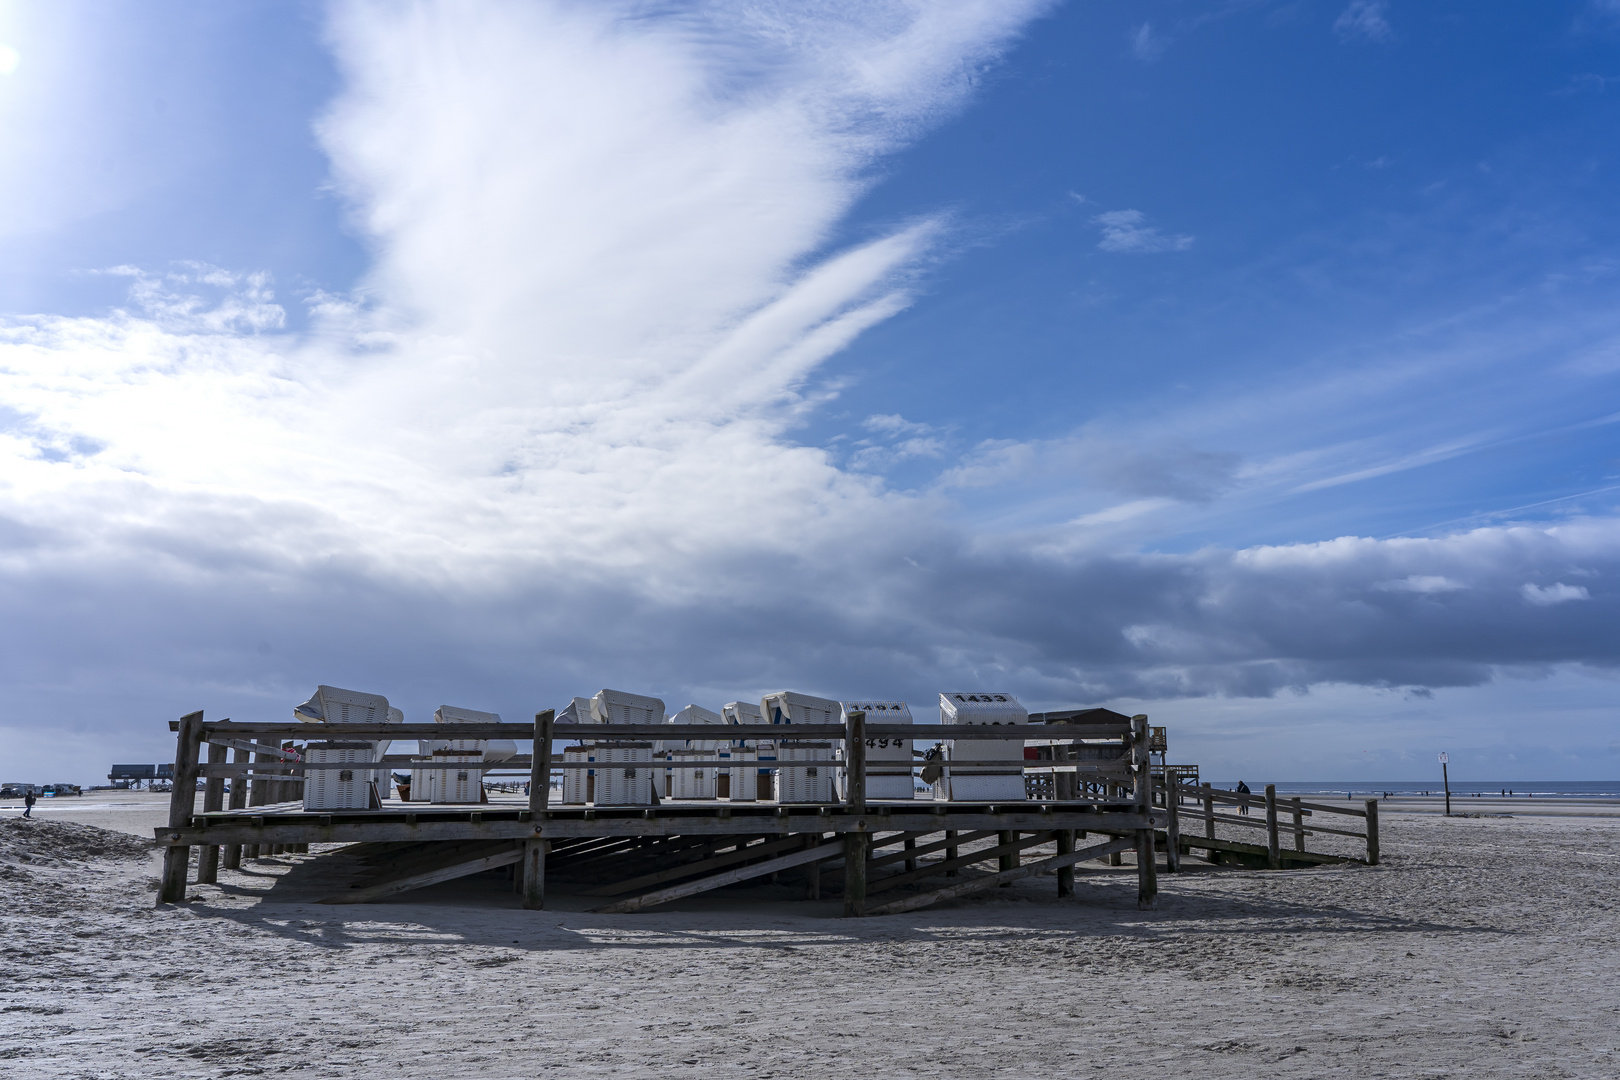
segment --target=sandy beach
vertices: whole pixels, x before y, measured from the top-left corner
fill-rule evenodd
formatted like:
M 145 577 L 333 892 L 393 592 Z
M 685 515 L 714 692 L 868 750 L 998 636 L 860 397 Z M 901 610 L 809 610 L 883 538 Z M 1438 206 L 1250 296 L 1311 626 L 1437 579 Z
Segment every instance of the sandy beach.
M 1157 911 L 1136 911 L 1132 867 L 1085 866 L 1074 899 L 1059 901 L 1050 877 L 1023 882 L 994 896 L 899 916 L 843 921 L 836 906 L 750 892 L 635 915 L 601 916 L 574 910 L 520 911 L 508 885 L 489 877 L 447 884 L 372 906 L 334 907 L 313 903 L 343 871 L 342 856 L 284 856 L 245 864 L 179 907 L 152 908 L 158 857 L 139 842 L 75 827 L 82 824 L 145 838 L 166 813 L 166 796 L 97 792 L 38 811 L 33 822 L 0 813 L 0 894 L 5 928 L 0 985 L 0 1077 L 217 1077 L 289 1073 L 327 1077 L 687 1075 L 709 1077 L 863 1076 L 1610 1077 L 1620 1074 L 1620 990 L 1614 986 L 1620 834 L 1612 806 L 1463 807 L 1512 817 L 1442 818 L 1425 805 L 1383 809 L 1384 865 L 1270 873 L 1209 867 L 1193 859 L 1181 875 L 1163 875 Z

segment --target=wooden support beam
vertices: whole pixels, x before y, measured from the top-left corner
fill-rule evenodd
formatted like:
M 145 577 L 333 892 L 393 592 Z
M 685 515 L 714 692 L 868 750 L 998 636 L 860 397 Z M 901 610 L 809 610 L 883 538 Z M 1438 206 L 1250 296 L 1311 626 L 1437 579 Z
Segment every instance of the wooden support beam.
M 401 893 L 518 862 L 523 857 L 524 851 L 522 845 L 508 844 L 505 850 L 426 871 L 422 871 L 365 888 L 325 898 L 319 903 L 336 905 L 366 903 Z
M 918 871 L 889 876 L 876 882 L 872 892 L 885 892 L 944 873 L 948 876 L 959 876 L 948 872 L 993 859 L 998 860 L 1007 853 L 1007 846 L 998 844 L 992 847 L 968 853 L 955 858 L 920 866 Z M 1054 838 L 1048 831 L 1020 837 L 1012 843 L 1013 849 L 1018 851 L 1050 842 Z
M 1166 772 L 1165 798 L 1167 817 L 1166 834 L 1167 838 L 1166 847 L 1167 858 L 1165 870 L 1169 873 L 1176 873 L 1180 871 L 1182 845 L 1179 820 L 1179 806 L 1181 798 L 1180 778 L 1175 773 Z
M 1268 849 L 1263 845 L 1220 839 L 1199 838 L 1190 842 L 1189 847 L 1205 850 L 1212 853 L 1227 852 L 1251 857 L 1256 869 L 1264 868 L 1268 861 Z M 1351 863 L 1359 863 L 1363 861 L 1352 857 L 1305 851 L 1284 851 L 1279 854 L 1285 869 L 1291 866 Z M 1212 862 L 1222 861 L 1212 858 Z
M 1268 862 L 1271 869 L 1280 869 L 1280 847 L 1277 798 L 1275 785 L 1269 783 L 1265 789 L 1265 808 L 1267 836 Z
M 955 857 L 948 853 L 962 844 L 975 842 L 993 835 L 991 830 L 963 834 L 959 836 L 952 834 L 950 838 L 906 848 L 901 851 L 868 859 L 867 864 L 869 871 L 904 860 L 907 865 L 906 873 L 918 869 L 914 864 L 920 857 L 944 850 L 948 852 L 946 858 Z M 927 834 L 919 833 L 899 834 L 909 839 Z M 892 838 L 878 842 L 875 846 L 880 847 L 892 842 Z
M 219 845 L 204 845 L 199 849 L 198 866 L 196 880 L 197 884 L 216 884 L 221 851 Z M 205 783 L 203 806 L 204 813 L 217 812 L 223 809 L 224 797 L 224 779 L 210 777 Z M 223 763 L 229 751 L 226 746 L 210 745 L 207 753 L 210 763 Z
M 803 841 L 797 836 L 740 846 L 729 852 L 686 864 L 593 888 L 582 892 L 584 896 L 614 896 L 704 873 L 791 848 L 803 848 Z
M 1071 863 L 1057 867 L 1057 895 L 1061 898 L 1072 897 L 1074 893 L 1074 864 Z M 1055 835 L 1057 853 L 1058 857 L 1073 854 L 1075 848 L 1075 830 L 1058 830 Z
M 414 803 L 403 809 L 325 813 L 303 812 L 295 803 L 283 808 L 250 808 L 248 814 L 232 817 L 213 816 L 186 829 L 159 827 L 152 833 L 160 846 L 210 843 L 328 843 L 413 841 L 487 838 L 525 840 L 535 836 L 538 828 L 551 841 L 567 837 L 714 836 L 748 833 L 781 836 L 814 832 L 870 831 L 872 817 L 853 818 L 838 808 L 829 813 L 795 813 L 785 818 L 773 813 L 737 813 L 730 817 L 640 811 L 621 815 L 598 812 L 593 818 L 552 810 L 541 827 L 527 820 L 525 809 L 442 812 L 415 809 Z M 1164 828 L 1163 810 L 1150 817 L 1133 812 L 1041 813 L 1034 809 L 991 813 L 981 807 L 941 814 L 911 812 L 889 814 L 886 827 L 899 831 L 984 829 L 1034 831 L 1070 828 L 1115 834 L 1139 828 Z
M 176 757 L 172 781 L 169 823 L 171 829 L 189 829 L 195 807 L 198 760 L 202 737 L 203 713 L 199 711 L 184 715 L 179 722 Z M 186 881 L 190 858 L 190 846 L 173 845 L 165 849 L 157 901 L 158 905 L 183 902 L 186 897 Z
M 845 740 L 847 812 L 858 818 L 866 814 L 866 752 L 865 713 L 857 710 L 849 713 L 846 718 Z M 844 833 L 844 875 L 843 904 L 845 917 L 862 917 L 865 913 L 867 883 L 866 864 L 870 836 L 863 830 Z
M 533 735 L 529 789 L 529 808 L 532 822 L 539 823 L 545 819 L 549 800 L 552 746 L 555 711 L 548 709 L 536 714 Z M 524 842 L 521 887 L 524 910 L 542 910 L 544 905 L 546 864 L 549 844 L 546 840 L 538 837 Z
M 678 884 L 617 902 L 594 910 L 595 914 L 609 914 L 633 912 L 742 881 L 801 865 L 838 856 L 843 848 L 842 842 L 837 840 L 761 862 L 740 867 L 700 880 Z
M 1152 805 L 1151 793 L 1152 783 L 1149 736 L 1146 715 L 1139 714 L 1131 718 L 1132 729 L 1130 751 L 1135 768 L 1135 801 L 1138 811 L 1144 816 L 1151 817 Z M 1150 826 L 1137 831 L 1138 908 L 1145 910 L 1153 908 L 1156 903 L 1157 884 L 1154 829 Z M 1119 854 L 1119 849 L 1109 854 Z
M 534 839 L 523 842 L 523 855 L 521 884 L 524 910 L 543 910 L 545 905 L 545 881 L 548 841 L 541 839 Z
M 1204 781 L 1202 785 L 1203 799 L 1203 813 L 1205 829 L 1205 835 L 1207 839 L 1216 839 L 1216 829 L 1212 788 L 1210 783 Z
M 1114 850 L 1124 851 L 1137 843 L 1134 838 L 1114 840 L 997 873 L 976 878 L 928 892 L 898 899 L 872 909 L 868 914 L 876 916 L 901 913 L 914 910 L 1035 875 L 1049 873 L 1082 861 L 1103 856 Z
M 1378 865 L 1380 855 L 1378 825 L 1378 804 L 1376 799 L 1365 800 L 1366 834 L 1366 860 L 1369 865 Z
M 244 779 L 232 780 L 228 803 L 230 811 L 240 811 L 246 807 L 248 785 Z M 225 869 L 236 871 L 240 870 L 242 854 L 242 844 L 227 844 L 223 850 L 223 864 Z M 249 752 L 239 747 L 233 750 L 232 759 L 238 763 L 247 763 Z

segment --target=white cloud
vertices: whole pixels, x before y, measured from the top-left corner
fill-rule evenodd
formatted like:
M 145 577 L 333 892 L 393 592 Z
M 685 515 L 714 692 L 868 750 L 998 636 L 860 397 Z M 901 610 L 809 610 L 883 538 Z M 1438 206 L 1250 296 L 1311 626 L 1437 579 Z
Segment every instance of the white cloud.
M 1402 579 L 1377 583 L 1374 587 L 1381 591 L 1392 592 L 1408 592 L 1427 595 L 1453 592 L 1467 587 L 1466 586 L 1442 575 L 1410 575 Z
M 1533 605 L 1546 607 L 1573 601 L 1582 601 L 1592 599 L 1586 586 L 1573 586 L 1560 582 L 1548 586 L 1537 586 L 1531 583 L 1525 583 L 1520 591 L 1525 600 Z
M 0 324 L 0 658 L 17 715 L 152 718 L 208 704 L 241 715 L 278 715 L 317 679 L 386 690 L 416 714 L 450 699 L 512 712 L 612 682 L 712 703 L 782 685 L 923 696 L 939 681 L 1018 684 L 1032 701 L 1273 692 L 1322 684 L 1472 686 L 1503 670 L 1620 663 L 1604 581 L 1617 569 L 1614 521 L 1547 529 L 1483 529 L 1433 540 L 1367 540 L 1144 555 L 1078 541 L 1216 498 L 1256 466 L 1204 439 L 1213 409 L 1122 432 L 979 444 L 921 494 L 898 493 L 858 470 L 949 455 L 950 435 L 891 412 L 870 417 L 852 469 L 814 445 L 820 362 L 910 301 L 913 273 L 944 227 L 924 214 L 852 248 L 826 249 L 878 158 L 959 104 L 972 78 L 1041 6 L 995 3 L 707 8 L 675 17 L 609 5 L 346 5 L 331 28 L 346 87 L 320 129 L 342 187 L 377 254 L 373 273 L 353 297 L 314 296 L 310 333 L 289 334 L 268 280 L 206 266 L 131 273 L 132 305 L 106 318 L 17 317 Z M 1319 386 L 1232 408 L 1220 422 L 1256 431 L 1358 398 Z M 1106 251 L 1181 250 L 1191 244 L 1128 210 L 1100 216 Z M 1525 612 L 1519 583 L 1592 575 L 1590 601 Z M 954 503 L 969 497 L 1013 501 L 1040 526 L 1005 528 Z M 1349 476 L 1373 452 L 1361 447 L 1276 474 Z
M 1358 41 L 1384 42 L 1392 39 L 1393 31 L 1384 14 L 1386 7 L 1384 0 L 1353 0 L 1334 22 L 1334 30 L 1343 41 Z
M 1165 234 L 1156 227 L 1147 224 L 1146 214 L 1138 210 L 1126 209 L 1098 214 L 1094 220 L 1104 235 L 1097 245 L 1100 250 L 1118 253 L 1141 254 L 1180 251 L 1190 248 L 1194 242 L 1193 236 Z
M 1161 56 L 1165 47 L 1164 39 L 1154 31 L 1151 23 L 1144 23 L 1133 31 L 1130 37 L 1132 52 L 1136 59 L 1145 62 L 1153 62 Z

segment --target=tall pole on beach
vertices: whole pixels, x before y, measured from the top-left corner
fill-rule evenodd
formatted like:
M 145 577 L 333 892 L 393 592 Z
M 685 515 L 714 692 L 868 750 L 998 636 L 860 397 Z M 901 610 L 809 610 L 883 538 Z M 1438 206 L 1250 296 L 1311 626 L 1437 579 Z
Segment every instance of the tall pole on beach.
M 1444 793 L 1445 791 L 1445 816 L 1451 816 L 1451 808 L 1449 786 L 1448 768 L 1449 756 L 1446 752 L 1439 753 L 1439 761 L 1442 766 Z

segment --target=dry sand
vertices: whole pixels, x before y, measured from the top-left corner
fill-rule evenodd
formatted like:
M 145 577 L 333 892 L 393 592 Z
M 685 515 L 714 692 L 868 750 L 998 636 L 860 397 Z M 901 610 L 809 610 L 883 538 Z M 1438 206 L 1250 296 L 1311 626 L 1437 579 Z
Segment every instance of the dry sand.
M 1136 911 L 1133 870 L 1087 865 L 1074 900 L 1058 901 L 1048 877 L 982 899 L 900 916 L 841 921 L 833 904 L 761 903 L 759 893 L 630 916 L 521 911 L 503 884 L 488 878 L 444 885 L 377 906 L 333 907 L 310 903 L 341 870 L 341 859 L 279 857 L 227 874 L 185 906 L 153 909 L 156 855 L 73 823 L 98 824 L 144 835 L 163 818 L 166 796 L 96 795 L 41 811 L 38 823 L 0 816 L 0 1077 L 213 1077 L 289 1073 L 317 1077 L 491 1077 L 659 1075 L 705 1077 L 1507 1077 L 1620 1077 L 1620 987 L 1616 987 L 1620 822 L 1608 817 L 1531 817 L 1450 819 L 1384 809 L 1384 866 L 1270 873 L 1203 867 L 1163 878 L 1158 911 Z

